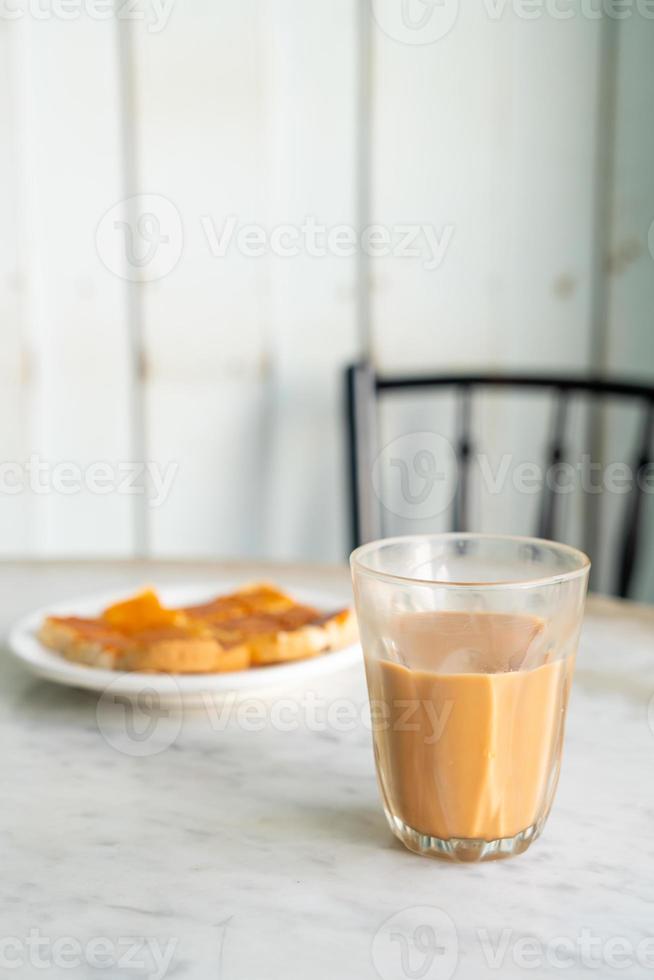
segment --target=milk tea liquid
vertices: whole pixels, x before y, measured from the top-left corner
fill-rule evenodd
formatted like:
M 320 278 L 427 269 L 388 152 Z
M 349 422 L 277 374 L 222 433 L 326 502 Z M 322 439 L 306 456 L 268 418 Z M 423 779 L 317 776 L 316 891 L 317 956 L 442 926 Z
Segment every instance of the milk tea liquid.
M 397 614 L 386 631 L 384 659 L 366 658 L 371 701 L 377 704 L 373 735 L 381 791 L 388 811 L 417 832 L 443 839 L 466 838 L 489 840 L 511 837 L 530 827 L 548 812 L 558 777 L 566 707 L 573 670 L 574 652 L 549 650 L 543 621 L 533 616 L 514 616 L 495 613 L 429 612 Z

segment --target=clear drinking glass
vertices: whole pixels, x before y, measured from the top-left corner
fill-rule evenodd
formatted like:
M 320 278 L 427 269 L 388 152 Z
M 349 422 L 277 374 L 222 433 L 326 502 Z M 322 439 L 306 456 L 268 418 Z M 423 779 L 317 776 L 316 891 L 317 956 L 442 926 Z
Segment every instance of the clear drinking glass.
M 355 600 L 364 654 L 371 708 L 377 777 L 389 827 L 408 848 L 420 854 L 472 861 L 521 854 L 541 832 L 552 803 L 558 779 L 567 705 L 591 562 L 582 552 L 557 543 L 531 538 L 457 533 L 393 538 L 365 544 L 351 554 Z

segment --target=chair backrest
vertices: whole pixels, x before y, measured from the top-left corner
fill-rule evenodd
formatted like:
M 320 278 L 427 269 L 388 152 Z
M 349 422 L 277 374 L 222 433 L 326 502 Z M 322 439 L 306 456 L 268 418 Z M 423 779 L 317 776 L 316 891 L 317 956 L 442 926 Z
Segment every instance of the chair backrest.
M 472 411 L 474 394 L 481 390 L 499 389 L 549 391 L 554 397 L 554 414 L 551 440 L 545 462 L 551 473 L 564 465 L 570 396 L 580 394 L 595 400 L 617 399 L 634 403 L 640 408 L 642 421 L 636 443 L 629 455 L 633 479 L 625 498 L 613 591 L 622 597 L 629 596 L 638 557 L 642 519 L 644 486 L 648 486 L 654 465 L 652 461 L 652 443 L 654 435 L 654 384 L 593 377 L 516 374 L 457 374 L 401 376 L 378 376 L 368 363 L 350 365 L 346 373 L 347 428 L 349 459 L 351 542 L 353 547 L 382 535 L 379 503 L 372 489 L 372 468 L 379 449 L 377 441 L 377 402 L 387 393 L 401 391 L 454 391 L 457 395 L 457 432 L 454 446 L 457 463 L 457 483 L 451 513 L 451 531 L 469 530 L 469 475 L 473 452 Z M 561 494 L 557 492 L 555 479 L 543 480 L 535 535 L 545 538 L 556 537 Z

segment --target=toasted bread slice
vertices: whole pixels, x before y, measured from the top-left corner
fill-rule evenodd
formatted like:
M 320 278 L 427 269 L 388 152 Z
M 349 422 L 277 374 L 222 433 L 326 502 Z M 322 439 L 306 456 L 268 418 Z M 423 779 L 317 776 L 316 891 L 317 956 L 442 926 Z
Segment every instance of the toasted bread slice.
M 346 609 L 326 615 L 320 615 L 299 627 L 282 629 L 274 635 L 271 643 L 268 637 L 255 637 L 250 642 L 253 664 L 267 664 L 299 659 L 341 649 L 357 641 L 358 635 L 356 620 L 352 610 Z
M 319 613 L 315 608 L 299 604 L 279 592 L 271 605 L 276 607 L 271 610 L 266 597 L 264 601 L 265 611 L 258 610 L 255 597 L 261 594 L 255 586 L 248 590 L 246 601 L 250 611 L 246 614 L 241 614 L 241 593 L 223 599 L 218 611 L 213 604 L 185 610 L 192 617 L 198 615 L 197 608 L 203 621 L 210 624 L 216 637 L 223 643 L 245 643 L 249 648 L 253 667 L 312 657 L 329 650 L 337 650 L 357 640 L 356 622 L 353 612 L 348 609 L 328 614 Z
M 250 617 L 225 622 L 214 628 L 215 636 L 223 643 L 244 643 L 250 652 L 252 667 L 312 657 L 327 650 L 327 635 L 322 627 L 309 624 L 298 625 L 287 629 L 281 628 L 272 615 L 257 617 Z
M 354 610 L 349 607 L 323 616 L 319 621 L 327 634 L 329 650 L 338 650 L 358 642 L 358 626 Z
M 282 613 L 297 607 L 297 603 L 290 596 L 268 583 L 252 583 L 233 593 L 216 597 L 208 602 L 181 610 L 191 619 L 216 624 L 239 617 L 268 613 Z
M 259 666 L 312 656 L 323 651 L 326 643 L 321 629 L 311 629 L 308 624 L 319 617 L 319 613 L 311 607 L 302 606 L 281 590 L 267 583 L 253 583 L 229 595 L 220 596 L 205 604 L 187 608 L 183 611 L 193 620 L 201 622 L 210 627 L 218 640 L 224 644 L 244 644 L 249 651 L 252 666 Z
M 126 652 L 129 647 L 128 639 L 99 620 L 86 619 L 78 617 L 59 617 L 53 616 L 45 619 L 39 632 L 39 638 L 44 645 L 60 653 L 69 660 L 98 668 L 115 669 L 118 658 Z
M 250 665 L 250 652 L 245 644 L 223 645 L 211 633 L 191 635 L 184 628 L 170 627 L 161 629 L 144 630 L 132 635 L 130 647 L 119 659 L 119 669 L 133 671 L 179 673 L 206 673 L 223 672 L 247 669 Z
M 107 628 L 102 620 L 92 620 L 73 617 L 48 617 L 41 627 L 39 638 L 46 646 L 57 651 L 70 661 L 103 669 L 149 672 L 188 673 L 219 672 L 248 669 L 250 662 L 249 649 L 244 645 L 223 645 L 209 632 L 200 634 L 196 631 L 191 633 L 182 627 L 172 627 L 144 630 L 126 635 Z

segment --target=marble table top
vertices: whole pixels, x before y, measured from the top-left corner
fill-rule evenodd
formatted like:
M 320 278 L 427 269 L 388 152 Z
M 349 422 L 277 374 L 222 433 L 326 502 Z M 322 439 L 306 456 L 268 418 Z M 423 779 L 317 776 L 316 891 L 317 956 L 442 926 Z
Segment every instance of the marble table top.
M 450 865 L 413 856 L 390 835 L 380 807 L 375 780 L 362 667 L 315 682 L 315 689 L 220 712 L 203 708 L 184 711 L 182 718 L 152 716 L 153 730 L 146 742 L 126 737 L 127 708 L 118 706 L 114 716 L 97 709 L 97 697 L 34 679 L 7 655 L 0 657 L 1 784 L 0 973 L 20 977 L 169 977 L 178 980 L 431 980 L 542 977 L 646 977 L 654 965 L 654 609 L 595 597 L 589 603 L 570 708 L 562 775 L 555 804 L 542 838 L 525 854 L 509 861 L 478 865 Z M 0 564 L 0 628 L 37 605 L 93 591 L 155 583 L 267 577 L 282 583 L 322 586 L 349 596 L 347 572 L 341 568 L 105 562 Z

